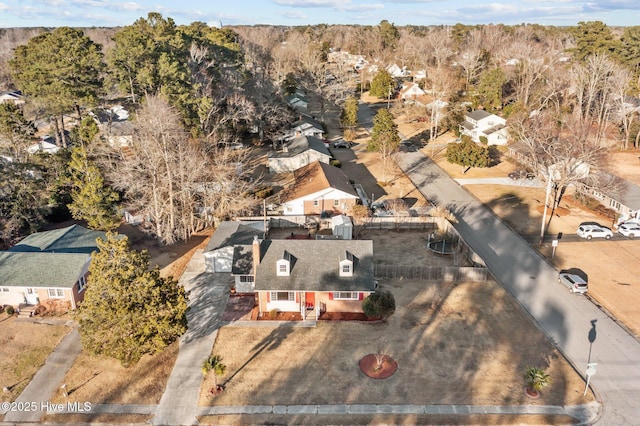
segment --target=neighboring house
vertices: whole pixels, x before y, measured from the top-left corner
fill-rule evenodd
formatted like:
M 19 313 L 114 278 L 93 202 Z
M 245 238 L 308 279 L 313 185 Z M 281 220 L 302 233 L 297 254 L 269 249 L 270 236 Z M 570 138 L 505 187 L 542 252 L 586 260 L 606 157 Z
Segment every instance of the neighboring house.
M 407 103 L 413 103 L 424 106 L 428 101 L 425 91 L 421 89 L 417 83 L 408 82 L 410 83 L 404 83 L 400 91 L 400 98 Z
M 282 193 L 284 215 L 320 215 L 347 214 L 351 206 L 358 204 L 360 198 L 349 179 L 341 169 L 321 162 L 315 162 L 293 172 L 295 183 Z
M 285 173 L 292 172 L 300 168 L 317 161 L 328 164 L 331 160 L 332 156 L 322 140 L 312 136 L 302 136 L 283 146 L 281 151 L 273 151 L 268 153 L 268 165 L 270 173 Z
M 322 123 L 305 114 L 301 114 L 299 120 L 292 124 L 289 130 L 277 139 L 284 142 L 286 142 L 304 136 L 312 136 L 318 138 L 322 138 L 324 131 Z
M 133 124 L 129 119 L 129 113 L 123 106 L 117 105 L 107 109 L 96 109 L 92 114 L 103 135 L 110 145 L 115 148 L 119 148 L 131 145 L 133 137 Z
M 25 102 L 20 91 L 0 91 L 0 104 L 4 103 L 8 103 L 10 102 L 15 104 L 18 105 L 24 104 Z
M 252 222 L 226 221 L 219 224 L 204 251 L 205 266 L 207 272 L 222 273 L 231 273 L 234 277 L 236 291 L 242 293 L 253 292 L 253 263 L 251 246 L 254 238 L 264 239 L 265 235 L 264 224 L 260 222 Z
M 34 154 L 38 152 L 41 152 L 49 154 L 53 154 L 57 153 L 61 148 L 55 144 L 53 138 L 49 136 L 44 136 L 41 140 L 36 143 L 31 145 L 27 149 L 28 154 Z
M 506 127 L 506 120 L 496 115 L 483 110 L 475 110 L 466 113 L 464 122 L 459 127 L 461 134 L 469 136 L 475 142 L 481 142 L 481 137 L 486 137 L 488 145 L 505 145 L 508 141 L 508 133 Z
M 602 185 L 605 187 L 613 187 L 618 190 L 613 191 L 609 191 L 601 189 L 595 189 L 586 185 L 582 185 L 582 190 L 592 197 L 598 200 L 604 206 L 619 213 L 618 223 L 631 220 L 636 221 L 640 221 L 640 187 L 629 181 L 610 174 L 601 172 L 601 176 L 598 180 L 602 182 L 611 182 L 611 185 Z
M 252 244 L 255 278 L 255 291 L 258 295 L 258 306 L 261 313 L 273 311 L 300 312 L 304 318 L 317 318 L 322 312 L 362 312 L 362 300 L 375 291 L 376 286 L 374 277 L 373 244 L 371 240 L 256 240 Z
M 426 79 L 426 71 L 424 70 L 417 70 L 413 75 L 413 80 L 416 81 L 422 80 Z
M 387 70 L 392 77 L 396 78 L 400 78 L 408 76 L 412 73 L 404 67 L 400 67 L 396 64 L 395 63 L 387 67 Z
M 83 299 L 92 251 L 97 251 L 96 238 L 106 238 L 105 233 L 86 229 L 78 225 L 73 225 L 65 228 L 31 234 L 7 251 L 0 252 L 0 304 L 17 306 L 22 305 L 35 305 L 39 303 L 50 302 L 62 306 L 67 309 L 75 309 Z
M 289 105 L 298 110 L 307 110 L 308 106 L 308 101 L 304 95 L 300 94 L 297 93 L 292 95 L 287 96 L 285 100 Z

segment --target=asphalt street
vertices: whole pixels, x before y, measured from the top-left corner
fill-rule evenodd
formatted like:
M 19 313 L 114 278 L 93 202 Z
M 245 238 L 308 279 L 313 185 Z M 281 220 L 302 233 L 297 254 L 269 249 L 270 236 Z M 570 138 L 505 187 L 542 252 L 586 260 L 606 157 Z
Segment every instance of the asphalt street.
M 473 250 L 482 257 L 495 278 L 513 295 L 538 325 L 584 376 L 588 363 L 598 363 L 590 382 L 602 399 L 603 411 L 599 424 L 638 424 L 640 417 L 640 343 L 613 320 L 585 297 L 569 293 L 566 288 L 557 282 L 557 271 L 529 245 L 527 241 L 514 232 L 421 152 L 396 154 L 396 161 L 426 198 L 436 204 L 448 207 L 454 214 L 459 222 L 454 226 Z

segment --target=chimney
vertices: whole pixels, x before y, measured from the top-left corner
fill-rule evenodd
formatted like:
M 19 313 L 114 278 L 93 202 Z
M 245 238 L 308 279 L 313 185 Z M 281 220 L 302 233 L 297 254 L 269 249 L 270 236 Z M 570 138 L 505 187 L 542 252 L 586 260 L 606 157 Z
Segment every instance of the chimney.
M 252 270 L 254 277 L 254 283 L 255 281 L 255 277 L 257 268 L 260 263 L 261 252 L 260 247 L 260 242 L 257 235 L 255 235 L 253 241 L 252 246 L 252 250 L 253 266 Z

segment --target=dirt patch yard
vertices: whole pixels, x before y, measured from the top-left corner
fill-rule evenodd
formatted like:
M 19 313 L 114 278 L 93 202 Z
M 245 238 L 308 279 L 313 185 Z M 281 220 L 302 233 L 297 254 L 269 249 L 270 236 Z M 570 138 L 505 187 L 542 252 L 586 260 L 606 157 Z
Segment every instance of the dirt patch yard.
M 18 321 L 16 316 L 9 317 L 3 312 L 0 316 L 0 387 L 7 388 L 9 392 L 2 392 L 1 401 L 13 401 L 20 394 L 55 347 L 70 330 L 70 328 L 62 325 L 49 325 Z
M 581 404 L 592 400 L 593 396 L 582 397 L 584 382 L 521 311 L 507 293 L 495 283 L 444 283 L 413 280 L 381 280 L 380 286 L 393 292 L 397 306 L 396 312 L 387 322 L 374 324 L 321 322 L 314 328 L 296 328 L 288 326 L 254 328 L 226 326 L 219 331 L 213 353 L 221 355 L 227 367 L 226 374 L 217 381 L 226 385 L 225 391 L 216 396 L 209 395 L 214 381 L 211 375 L 203 382 L 200 401 L 201 405 L 341 404 L 345 403 L 388 404 L 564 405 Z M 383 350 L 398 362 L 398 371 L 389 379 L 377 380 L 366 377 L 357 366 L 364 355 Z M 525 368 L 532 365 L 546 368 L 553 381 L 539 400 L 529 400 L 523 393 L 522 373 Z

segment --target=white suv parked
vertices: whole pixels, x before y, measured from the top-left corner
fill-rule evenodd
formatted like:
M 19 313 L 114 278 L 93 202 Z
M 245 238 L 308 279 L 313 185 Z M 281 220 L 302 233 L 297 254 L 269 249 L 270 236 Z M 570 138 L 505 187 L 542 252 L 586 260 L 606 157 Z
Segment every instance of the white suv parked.
M 640 224 L 631 222 L 627 222 L 622 224 L 618 227 L 618 233 L 630 238 L 634 238 L 636 236 L 640 236 Z
M 594 225 L 582 225 L 578 228 L 577 233 L 578 236 L 585 239 L 590 240 L 593 238 L 604 238 L 608 240 L 613 236 L 613 232 L 608 228 L 598 225 L 592 224 Z

